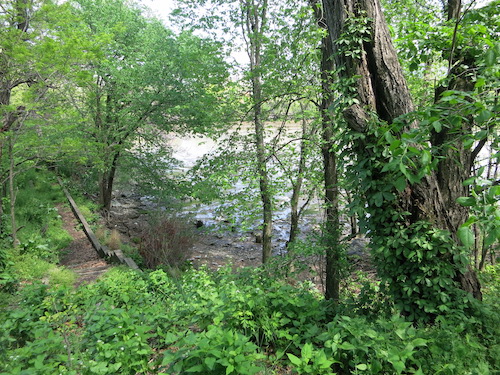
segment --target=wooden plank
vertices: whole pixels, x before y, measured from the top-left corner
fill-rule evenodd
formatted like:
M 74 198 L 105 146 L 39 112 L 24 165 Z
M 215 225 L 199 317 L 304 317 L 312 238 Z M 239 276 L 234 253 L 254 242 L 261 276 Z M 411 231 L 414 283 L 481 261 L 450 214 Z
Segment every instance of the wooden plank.
M 105 246 L 101 245 L 90 226 L 76 204 L 69 192 L 64 186 L 60 178 L 58 177 L 59 186 L 60 185 L 70 204 L 71 208 L 77 219 L 80 222 L 87 237 L 96 251 L 97 251 L 100 257 L 110 259 L 116 262 L 124 264 L 133 269 L 141 271 L 135 262 L 131 258 L 125 257 L 121 250 L 110 250 Z

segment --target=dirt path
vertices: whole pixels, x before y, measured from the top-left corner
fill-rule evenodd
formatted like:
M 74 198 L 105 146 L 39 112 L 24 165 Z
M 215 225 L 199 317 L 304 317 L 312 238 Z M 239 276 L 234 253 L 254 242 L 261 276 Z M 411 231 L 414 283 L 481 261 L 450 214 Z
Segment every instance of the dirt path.
M 80 226 L 71 210 L 68 206 L 60 204 L 57 209 L 62 219 L 64 229 L 73 237 L 73 241 L 67 248 L 62 250 L 60 265 L 64 266 L 74 271 L 78 276 L 76 286 L 94 281 L 111 267 L 106 261 L 101 258 L 92 246 Z

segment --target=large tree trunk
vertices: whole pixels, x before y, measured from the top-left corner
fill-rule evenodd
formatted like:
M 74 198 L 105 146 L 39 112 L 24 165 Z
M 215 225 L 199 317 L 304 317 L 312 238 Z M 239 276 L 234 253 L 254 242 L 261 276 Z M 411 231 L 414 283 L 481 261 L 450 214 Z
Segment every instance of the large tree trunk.
M 325 298 L 338 303 L 340 296 L 340 261 L 341 249 L 340 244 L 339 199 L 337 159 L 333 134 L 333 128 L 331 112 L 330 108 L 333 102 L 333 95 L 332 88 L 334 67 L 332 38 L 325 36 L 321 42 L 321 60 L 320 64 L 321 84 L 321 102 L 319 108 L 322 126 L 322 141 L 321 148 L 323 160 L 325 209 L 326 219 L 325 217 L 323 240 L 324 240 L 326 264 L 325 269 L 326 278 L 325 287 Z M 317 0 L 310 0 L 317 21 L 320 26 L 324 27 L 325 23 L 325 16 L 319 7 Z
M 469 186 L 464 186 L 463 182 L 470 178 L 476 157 L 486 142 L 479 142 L 475 148 L 464 148 L 463 137 L 472 133 L 474 119 L 470 116 L 461 123 L 460 127 L 444 127 L 439 133 L 434 130 L 431 135 L 432 146 L 437 150 L 442 150 L 440 154 L 435 155 L 441 157 L 436 169 L 436 177 L 441 199 L 447 210 L 448 219 L 445 228 L 449 230 L 456 242 L 459 242 L 456 233 L 461 225 L 466 221 L 469 212 L 468 208 L 457 203 L 457 198 L 469 195 Z M 473 71 L 477 68 L 473 57 L 457 54 L 455 45 L 462 8 L 461 0 L 449 0 L 447 6 L 447 15 L 448 21 L 455 21 L 455 28 L 451 51 L 449 56 L 448 87 L 437 87 L 435 98 L 438 103 L 444 90 L 470 91 L 474 90 Z M 475 272 L 469 264 L 467 272 L 457 276 L 464 290 L 469 291 L 478 299 L 482 298 L 479 281 Z
M 345 109 L 344 117 L 353 132 L 362 133 L 365 138 L 361 137 L 356 138 L 354 147 L 360 160 L 368 160 L 372 157 L 383 159 L 382 155 L 373 155 L 373 150 L 366 147 L 369 143 L 376 144 L 376 138 L 370 139 L 369 125 L 373 126 L 371 119 L 374 112 L 380 120 L 392 124 L 395 118 L 413 111 L 413 103 L 395 50 L 392 44 L 389 31 L 378 0 L 324 0 L 323 4 L 337 68 L 343 67 L 339 77 L 348 79 L 359 75 L 354 84 L 358 102 Z M 443 181 L 448 181 L 455 186 L 461 186 L 465 172 L 456 176 L 446 172 L 445 162 L 442 169 L 436 173 L 432 172 L 417 183 L 407 185 L 404 191 L 396 193 L 397 197 L 391 208 L 396 210 L 401 215 L 396 224 L 411 230 L 411 226 L 419 222 L 425 221 L 433 227 L 450 231 L 452 236 L 456 241 L 456 230 L 465 218 L 461 207 L 454 210 L 456 194 L 462 194 L 447 185 L 447 192 L 443 191 Z M 349 17 L 367 17 L 370 21 L 371 33 L 368 41 L 364 41 L 359 45 L 363 52 L 358 58 L 347 57 L 336 42 L 344 31 L 344 27 Z M 456 270 L 460 286 L 480 299 L 479 284 L 474 274 L 466 272 L 457 265 Z M 380 167 L 372 167 L 367 163 L 367 168 L 372 168 L 367 176 L 373 186 L 384 177 Z M 450 163 L 457 163 L 452 171 L 456 171 L 460 161 L 452 155 L 446 155 Z M 382 231 L 371 234 L 383 240 L 387 234 Z M 373 214 L 369 219 L 374 224 L 374 232 L 378 231 L 376 218 Z M 452 254 L 443 254 L 442 258 L 454 263 Z M 405 131 L 417 125 L 409 123 Z M 394 277 L 391 282 L 398 283 L 398 278 Z M 427 290 L 420 291 L 428 297 Z M 400 275 L 404 278 L 413 275 Z M 470 163 L 465 165 L 465 169 L 469 167 Z
M 339 199 L 337 161 L 333 138 L 332 120 L 329 114 L 329 108 L 333 100 L 331 89 L 331 73 L 333 71 L 332 50 L 331 38 L 325 37 L 322 41 L 321 75 L 322 79 L 322 98 L 320 110 L 322 122 L 323 135 L 322 149 L 324 176 L 326 213 L 325 229 L 326 261 L 326 283 L 325 298 L 333 301 L 337 303 L 340 296 L 340 233 L 339 210 Z

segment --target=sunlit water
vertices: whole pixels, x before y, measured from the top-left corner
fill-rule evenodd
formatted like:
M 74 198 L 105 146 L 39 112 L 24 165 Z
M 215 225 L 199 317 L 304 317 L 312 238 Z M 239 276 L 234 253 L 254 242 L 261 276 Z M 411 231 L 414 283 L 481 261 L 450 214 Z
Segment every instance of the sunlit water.
M 172 156 L 182 163 L 178 170 L 180 172 L 185 173 L 191 168 L 204 156 L 216 152 L 220 146 L 219 143 L 207 137 L 191 136 L 170 136 L 167 144 L 172 148 Z M 276 208 L 273 213 L 273 222 L 274 226 L 273 241 L 278 249 L 283 248 L 289 236 L 290 216 L 291 209 L 289 204 L 291 193 L 275 196 Z M 225 217 L 219 215 L 221 206 L 221 202 L 216 202 L 209 204 L 202 204 L 195 202 L 188 202 L 184 207 L 184 213 L 189 215 L 203 223 L 203 225 L 216 227 L 224 224 Z M 302 220 L 300 228 L 302 232 L 306 232 L 317 225 L 321 220 L 321 202 L 317 199 L 313 199 L 310 204 L 306 214 Z M 236 193 L 244 188 L 243 184 L 240 182 L 233 186 L 232 192 Z M 250 229 L 254 231 L 260 226 L 262 220 L 257 220 Z M 296 131 L 300 128 L 297 126 L 288 127 L 286 131 Z M 243 130 L 245 132 L 252 130 L 248 127 Z M 242 212 L 238 214 L 242 216 L 246 213 Z M 236 227 L 238 224 L 238 220 L 236 220 Z M 306 201 L 302 200 L 301 205 Z M 255 192 L 257 197 L 259 192 Z

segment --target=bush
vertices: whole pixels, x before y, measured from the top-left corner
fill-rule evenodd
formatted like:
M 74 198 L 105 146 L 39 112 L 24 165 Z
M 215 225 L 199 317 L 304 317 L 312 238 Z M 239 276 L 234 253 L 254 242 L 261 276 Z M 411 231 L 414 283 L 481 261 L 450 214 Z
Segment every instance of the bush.
M 257 346 L 242 334 L 215 326 L 209 326 L 205 332 L 190 332 L 181 336 L 169 335 L 166 342 L 173 350 L 166 350 L 162 363 L 168 374 L 182 374 L 187 373 L 213 375 L 223 374 L 252 375 L 257 373 L 264 368 L 256 364 L 266 357 L 259 353 Z
M 500 262 L 495 265 L 487 265 L 484 270 L 479 273 L 480 280 L 482 285 L 483 300 L 495 306 L 497 309 L 500 308 Z
M 151 269 L 154 269 L 160 266 L 181 267 L 187 260 L 190 256 L 193 243 L 192 228 L 186 223 L 177 218 L 172 218 L 160 217 L 152 219 L 147 227 L 142 230 L 140 246 L 139 251 L 144 261 L 145 266 Z

